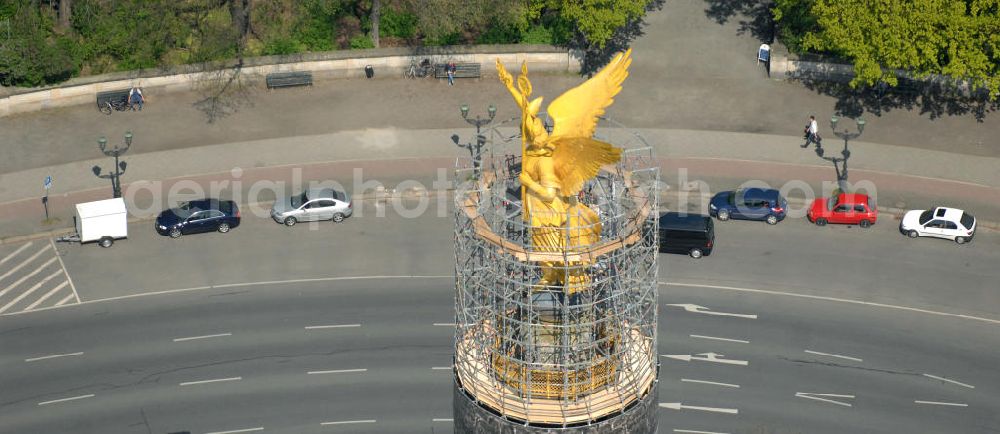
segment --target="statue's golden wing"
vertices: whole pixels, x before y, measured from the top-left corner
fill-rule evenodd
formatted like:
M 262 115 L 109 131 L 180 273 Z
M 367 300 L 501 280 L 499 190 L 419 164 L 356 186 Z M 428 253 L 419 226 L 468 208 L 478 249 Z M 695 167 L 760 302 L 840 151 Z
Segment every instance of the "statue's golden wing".
M 587 137 L 560 138 L 552 144 L 554 149 L 552 155 L 555 173 L 560 183 L 561 195 L 567 196 L 577 195 L 586 181 L 596 176 L 602 166 L 616 163 L 620 160 L 622 150 L 604 142 Z
M 628 68 L 631 63 L 630 50 L 618 54 L 599 72 L 582 84 L 564 93 L 553 101 L 548 107 L 548 114 L 553 123 L 553 130 L 551 136 L 553 140 L 565 137 L 592 137 L 596 128 L 598 117 L 605 113 L 605 108 L 612 104 L 614 96 L 620 92 L 622 83 L 628 75 Z

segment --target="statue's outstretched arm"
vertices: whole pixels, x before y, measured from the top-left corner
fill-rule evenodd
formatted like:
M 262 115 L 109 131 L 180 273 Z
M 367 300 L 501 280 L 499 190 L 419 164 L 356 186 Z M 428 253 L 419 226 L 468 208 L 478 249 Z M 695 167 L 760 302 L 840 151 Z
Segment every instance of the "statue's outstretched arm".
M 518 106 L 522 108 L 526 106 L 525 96 L 514 86 L 514 80 L 512 76 L 505 68 L 499 59 L 496 60 L 496 65 L 500 80 L 507 88 L 509 90 Z

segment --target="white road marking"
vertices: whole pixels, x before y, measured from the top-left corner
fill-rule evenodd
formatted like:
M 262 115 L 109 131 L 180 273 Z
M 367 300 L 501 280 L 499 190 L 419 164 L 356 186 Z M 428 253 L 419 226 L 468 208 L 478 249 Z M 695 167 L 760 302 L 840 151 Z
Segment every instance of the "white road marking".
M 199 336 L 181 338 L 177 338 L 173 339 L 173 342 L 182 342 L 194 340 L 213 338 L 217 337 L 221 337 L 232 336 L 232 333 L 222 333 L 218 334 Z
M 718 432 L 704 431 L 691 430 L 681 429 L 673 429 L 673 432 L 680 433 L 701 434 L 729 434 L 727 433 Z
M 431 422 L 453 422 L 453 419 L 451 418 L 435 418 L 431 420 L 433 421 Z
M 75 352 L 77 353 L 60 354 L 50 355 L 38 357 L 33 358 L 25 359 L 25 362 L 31 362 L 50 359 L 64 357 L 75 356 L 79 356 L 85 354 L 82 352 Z
M 435 370 L 452 370 L 452 367 L 448 366 L 449 367 L 433 367 L 430 369 Z
M 833 357 L 838 358 L 859 362 L 863 361 L 862 359 L 853 357 L 826 353 L 809 350 L 806 350 L 803 352 L 816 355 Z
M 29 241 L 29 242 L 23 245 L 2 259 L 0 259 L 0 266 L 15 256 L 32 245 L 33 245 L 33 241 Z
M 946 378 L 933 375 L 925 373 L 924 376 L 934 379 L 951 383 L 968 388 L 972 389 L 976 388 L 974 386 Z
M 78 304 L 80 301 L 80 299 L 74 284 L 60 256 L 52 238 L 49 238 L 50 244 L 54 252 L 56 252 L 56 256 L 65 275 L 69 283 Z
M 914 403 L 919 404 L 936 405 L 949 406 L 964 407 L 968 407 L 968 404 L 962 403 L 939 402 L 933 401 L 925 401 L 915 400 Z
M 315 371 L 309 371 L 306 373 L 310 375 L 321 374 L 347 373 L 364 372 L 368 369 L 346 369 L 344 370 L 337 370 Z
M 6 273 L 0 277 L 0 281 L 14 273 L 41 255 L 51 247 L 46 245 L 30 257 L 12 268 Z
M 238 381 L 242 379 L 242 377 L 232 377 L 228 378 L 205 380 L 186 382 L 178 384 L 181 386 L 186 386 L 203 384 L 219 382 Z
M 321 425 L 323 426 L 330 425 L 353 424 L 372 423 L 376 423 L 376 420 L 353 420 L 349 421 L 344 421 L 322 422 Z
M 709 315 L 734 317 L 752 319 L 757 319 L 757 314 L 741 314 L 718 312 L 712 311 L 706 307 L 694 304 L 668 304 L 665 306 L 671 306 L 682 307 L 686 311 L 696 313 L 700 313 Z
M 308 330 L 320 329 L 343 328 L 349 328 L 360 327 L 362 324 L 345 324 L 341 325 L 328 325 L 306 326 L 305 329 Z
M 74 294 L 70 294 L 55 304 L 56 307 L 61 306 L 68 302 L 74 298 Z
M 0 313 L 4 312 L 40 288 L 44 284 L 63 272 L 61 270 L 57 270 L 57 271 L 45 277 L 39 282 L 23 292 L 19 296 L 15 298 L 10 302 L 0 308 Z
M 748 365 L 748 361 L 729 359 L 725 359 L 718 357 L 720 356 L 724 357 L 724 355 L 710 352 L 708 353 L 702 353 L 695 355 L 662 355 L 660 356 L 689 362 L 693 360 L 698 361 L 712 362 L 716 363 L 737 365 L 746 366 Z M 702 356 L 704 357 L 697 357 Z
M 23 310 L 28 311 L 34 309 L 38 305 L 45 301 L 53 295 L 61 290 L 69 284 L 69 281 L 64 281 L 59 285 L 54 288 L 30 305 Z
M 19 285 L 28 279 L 39 273 L 46 267 L 54 262 L 56 262 L 57 258 L 52 258 L 42 265 L 38 267 L 29 273 L 23 276 L 19 279 L 2 290 L 0 290 L 0 297 Z
M 436 326 L 445 327 L 452 327 L 456 326 L 456 323 L 435 323 L 432 325 Z
M 714 385 L 726 387 L 736 388 L 740 388 L 740 386 L 736 384 L 723 383 L 717 382 L 698 380 L 681 378 L 681 382 L 686 382 L 704 384 Z
M 852 407 L 852 404 L 835 400 L 828 398 L 842 398 L 855 399 L 854 395 L 833 394 L 815 393 L 810 393 L 798 392 L 794 395 L 797 397 L 809 399 L 826 402 L 848 407 Z
M 84 395 L 73 397 L 54 400 L 41 402 L 36 405 L 40 406 L 50 404 L 76 400 L 90 398 L 96 396 L 93 394 L 87 394 L 89 395 Z
M 723 341 L 740 343 L 744 343 L 746 344 L 750 342 L 746 340 L 733 339 L 727 338 L 714 337 L 701 335 L 697 335 L 691 334 L 690 337 L 703 339 Z
M 933 315 L 958 318 L 984 322 L 995 324 L 1000 324 L 1000 319 L 994 319 L 969 315 L 935 311 L 904 306 L 847 299 L 823 296 L 757 289 L 715 285 L 669 282 L 659 282 L 659 284 L 667 286 L 683 286 L 699 288 L 705 288 L 761 294 L 794 297 L 843 303 L 908 311 Z
M 677 410 L 681 410 L 685 409 L 701 411 L 720 413 L 731 414 L 738 414 L 738 409 L 695 406 L 684 405 L 678 402 L 679 403 L 658 403 L 659 407 Z
M 257 427 L 255 428 L 240 429 L 234 430 L 222 431 L 208 432 L 204 434 L 232 434 L 252 432 L 261 431 L 265 429 L 262 427 Z

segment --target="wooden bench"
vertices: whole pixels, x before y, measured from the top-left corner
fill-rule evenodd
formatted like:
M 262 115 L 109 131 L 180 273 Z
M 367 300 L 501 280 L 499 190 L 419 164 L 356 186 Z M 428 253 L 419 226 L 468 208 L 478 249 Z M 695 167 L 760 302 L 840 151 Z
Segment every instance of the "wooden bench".
M 455 63 L 455 69 L 454 78 L 481 78 L 481 64 L 477 63 Z M 435 78 L 442 79 L 448 77 L 447 70 L 448 64 L 435 64 L 434 69 Z
M 311 71 L 296 71 L 294 72 L 289 72 L 271 73 L 266 76 L 266 85 L 268 89 L 283 87 L 302 86 L 311 86 L 313 82 Z
M 129 89 L 120 90 L 106 91 L 97 93 L 96 100 L 97 106 L 99 109 L 105 106 L 109 102 L 120 102 L 127 103 Z

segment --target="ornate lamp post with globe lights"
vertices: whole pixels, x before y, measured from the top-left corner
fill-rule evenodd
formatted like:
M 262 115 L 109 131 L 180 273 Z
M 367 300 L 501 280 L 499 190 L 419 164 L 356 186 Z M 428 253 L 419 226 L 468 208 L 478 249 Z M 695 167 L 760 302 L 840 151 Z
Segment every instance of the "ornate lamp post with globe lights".
M 482 148 L 486 142 L 486 138 L 481 133 L 481 128 L 492 122 L 495 117 L 497 110 L 495 104 L 490 104 L 488 108 L 488 118 L 482 118 L 477 114 L 474 119 L 468 117 L 469 113 L 469 108 L 468 104 L 461 104 L 460 109 L 462 117 L 468 124 L 476 126 L 476 138 L 475 142 L 465 143 L 460 143 L 459 135 L 453 135 L 451 140 L 459 146 L 469 150 L 473 163 L 475 177 L 478 179 L 481 170 Z

